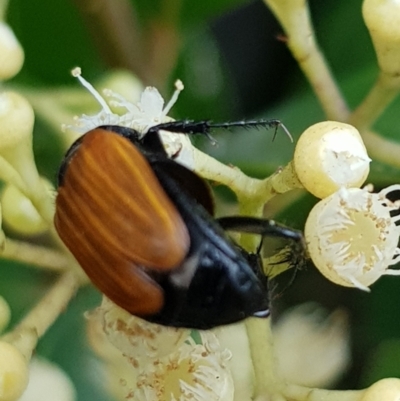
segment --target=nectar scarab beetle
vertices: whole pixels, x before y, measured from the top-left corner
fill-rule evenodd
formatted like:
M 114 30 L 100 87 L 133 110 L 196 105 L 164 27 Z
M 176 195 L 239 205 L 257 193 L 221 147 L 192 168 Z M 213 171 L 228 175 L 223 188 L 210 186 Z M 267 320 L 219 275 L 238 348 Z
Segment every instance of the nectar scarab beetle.
M 118 126 L 101 126 L 86 133 L 73 144 L 67 153 L 59 170 L 55 220 L 55 225 L 59 235 L 96 287 L 115 303 L 132 314 L 161 325 L 206 329 L 239 321 L 250 316 L 267 316 L 269 312 L 267 279 L 262 272 L 261 259 L 256 255 L 247 253 L 227 236 L 225 230 L 284 237 L 302 244 L 302 233 L 268 220 L 244 217 L 213 218 L 213 202 L 207 183 L 187 168 L 168 158 L 159 136 L 160 129 L 181 133 L 199 133 L 208 135 L 211 128 L 229 126 L 230 124 L 213 125 L 207 122 L 176 121 L 151 127 L 145 136 L 130 128 Z M 260 122 L 237 122 L 230 125 L 278 126 L 275 120 Z

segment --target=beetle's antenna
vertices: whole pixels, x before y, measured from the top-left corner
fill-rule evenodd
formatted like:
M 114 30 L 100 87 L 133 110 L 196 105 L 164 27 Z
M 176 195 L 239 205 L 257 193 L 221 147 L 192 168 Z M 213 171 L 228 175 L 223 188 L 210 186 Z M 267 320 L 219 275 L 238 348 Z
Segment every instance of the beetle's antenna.
M 208 137 L 212 142 L 217 143 L 210 134 L 210 130 L 217 128 L 228 129 L 232 127 L 253 128 L 275 128 L 274 139 L 275 137 L 277 128 L 282 127 L 284 131 L 293 143 L 293 138 L 285 126 L 281 122 L 280 120 L 271 119 L 269 120 L 250 120 L 248 121 L 244 120 L 235 122 L 217 123 L 213 123 L 207 120 L 201 121 L 186 120 L 167 122 L 149 128 L 148 133 L 154 132 L 158 132 L 161 130 L 184 134 L 202 134 Z
M 265 120 L 264 118 L 260 120 L 250 120 L 248 121 L 244 120 L 235 122 L 217 123 L 209 123 L 209 129 L 218 128 L 228 129 L 232 127 L 253 128 L 253 127 L 258 129 L 267 127 L 268 128 L 275 128 L 273 139 L 274 141 L 276 134 L 277 130 L 280 126 L 293 143 L 293 138 L 288 130 L 280 120 L 275 119 L 271 119 Z

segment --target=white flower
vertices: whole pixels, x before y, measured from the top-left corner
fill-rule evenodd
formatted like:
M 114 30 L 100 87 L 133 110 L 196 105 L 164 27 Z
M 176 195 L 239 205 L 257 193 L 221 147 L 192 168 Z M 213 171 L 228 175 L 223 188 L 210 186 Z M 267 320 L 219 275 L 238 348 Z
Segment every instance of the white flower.
M 305 228 L 305 236 L 311 258 L 322 274 L 335 283 L 340 285 L 354 287 L 369 291 L 368 287 L 383 275 L 400 275 L 400 270 L 389 269 L 389 266 L 396 264 L 399 260 L 400 250 L 398 246 L 400 227 L 396 224 L 400 219 L 398 212 L 400 207 L 399 203 L 390 201 L 387 196 L 390 192 L 400 191 L 400 185 L 393 185 L 378 193 L 371 193 L 367 188 L 361 189 L 356 188 L 342 189 L 321 201 L 313 208 L 308 217 Z
M 101 324 L 108 339 L 121 353 L 130 358 L 134 365 L 146 365 L 153 362 L 153 360 L 166 356 L 176 351 L 190 335 L 190 330 L 163 326 L 148 322 L 133 315 L 116 305 L 104 296 L 102 305 L 87 317 L 98 320 Z
M 349 334 L 347 316 L 344 312 L 337 310 L 328 316 L 324 309 L 312 303 L 306 303 L 286 312 L 279 320 L 277 324 L 273 329 L 274 339 L 274 348 L 280 375 L 288 382 L 309 387 L 325 387 L 333 383 L 344 370 L 350 360 Z
M 98 114 L 91 116 L 84 115 L 76 119 L 76 126 L 67 126 L 67 128 L 83 133 L 100 125 L 119 125 L 133 128 L 144 135 L 150 127 L 161 123 L 174 121 L 167 115 L 177 100 L 180 92 L 184 89 L 182 82 L 178 80 L 175 85 L 176 89 L 169 103 L 164 107 L 164 100 L 156 88 L 152 87 L 145 88 L 141 95 L 140 100 L 135 104 L 109 89 L 104 90 L 105 95 L 110 99 L 109 104 L 114 107 L 125 109 L 127 112 L 121 115 L 113 113 L 106 101 L 96 90 L 92 85 L 81 76 L 81 71 L 79 66 L 72 71 L 72 75 L 76 77 L 80 82 L 94 97 L 98 102 L 102 108 Z
M 132 399 L 136 401 L 186 401 L 233 401 L 234 386 L 228 362 L 232 356 L 231 352 L 221 346 L 217 338 L 213 333 L 205 331 L 197 333 L 196 342 L 189 335 L 191 330 L 166 327 L 150 323 L 129 314 L 104 297 L 102 306 L 88 315 L 91 342 L 97 352 L 106 362 L 111 374 L 108 381 L 112 386 L 114 393 L 124 394 L 123 399 Z M 123 353 L 125 360 L 120 360 Z M 118 391 L 117 382 L 121 387 Z M 103 331 L 98 332 L 101 326 Z
M 131 399 L 138 401 L 233 401 L 234 385 L 227 363 L 231 355 L 229 351 L 222 351 L 218 349 L 218 340 L 210 333 L 202 332 L 202 344 L 186 343 L 181 346 L 178 351 L 164 358 L 156 360 L 153 364 L 149 364 L 142 369 L 138 377 L 137 388 L 133 393 Z
M 134 129 L 144 136 L 150 127 L 160 124 L 173 121 L 173 119 L 167 115 L 177 100 L 180 93 L 184 87 L 181 81 L 177 80 L 175 84 L 176 90 L 168 103 L 164 108 L 164 100 L 157 89 L 153 87 L 149 87 L 145 88 L 141 95 L 140 99 L 136 104 L 129 101 L 122 96 L 108 89 L 104 91 L 105 95 L 110 99 L 109 103 L 112 107 L 127 111 L 121 114 L 114 113 L 105 100 L 96 90 L 92 85 L 81 76 L 81 70 L 77 67 L 72 72 L 73 76 L 77 77 L 81 84 L 91 93 L 101 106 L 100 112 L 92 116 L 84 115 L 75 118 L 75 125 L 69 125 L 63 126 L 63 129 L 69 129 L 83 134 L 90 130 L 102 125 L 118 125 Z M 169 157 L 191 169 L 195 168 L 191 142 L 186 134 L 172 133 L 164 130 L 159 132 L 166 151 Z

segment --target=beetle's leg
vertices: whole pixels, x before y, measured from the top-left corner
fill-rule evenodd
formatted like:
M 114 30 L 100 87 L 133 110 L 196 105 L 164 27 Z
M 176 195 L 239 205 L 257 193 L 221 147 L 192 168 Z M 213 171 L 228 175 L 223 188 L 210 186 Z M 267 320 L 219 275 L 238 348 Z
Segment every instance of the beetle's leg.
M 251 217 L 235 216 L 231 217 L 226 217 L 215 219 L 224 230 L 233 231 L 244 233 L 257 234 L 264 236 L 271 236 L 280 237 L 293 240 L 299 242 L 303 242 L 303 236 L 301 231 L 289 228 L 276 222 L 273 220 L 263 219 Z
M 301 231 L 289 228 L 272 220 L 250 217 L 234 216 L 232 217 L 225 217 L 216 220 L 224 230 L 228 230 L 245 233 L 256 234 L 263 236 L 271 236 L 280 237 L 294 241 L 291 246 L 287 248 L 281 260 L 276 264 L 288 263 L 290 267 L 295 267 L 293 276 L 288 286 L 293 282 L 297 271 L 305 265 L 306 257 L 306 246 Z M 257 256 L 261 251 L 262 241 L 261 242 L 256 252 Z

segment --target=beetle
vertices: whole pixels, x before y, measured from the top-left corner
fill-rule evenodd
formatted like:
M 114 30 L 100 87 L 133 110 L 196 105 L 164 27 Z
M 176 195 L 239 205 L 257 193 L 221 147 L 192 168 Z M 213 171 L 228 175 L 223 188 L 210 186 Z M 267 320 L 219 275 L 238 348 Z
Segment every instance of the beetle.
M 175 121 L 152 126 L 144 136 L 134 129 L 120 126 L 100 126 L 86 133 L 75 142 L 66 153 L 58 173 L 58 192 L 56 200 L 55 226 L 59 235 L 96 287 L 115 303 L 127 311 L 148 321 L 168 326 L 207 329 L 236 322 L 251 316 L 269 316 L 268 278 L 263 274 L 261 259 L 258 254 L 248 253 L 227 236 L 226 230 L 287 238 L 297 243 L 302 243 L 302 233 L 270 220 L 238 216 L 214 219 L 213 200 L 207 183 L 195 173 L 167 156 L 159 135 L 160 130 L 188 134 L 209 134 L 212 128 L 236 126 L 279 126 L 277 119 L 256 121 L 219 124 L 212 124 L 206 121 Z

